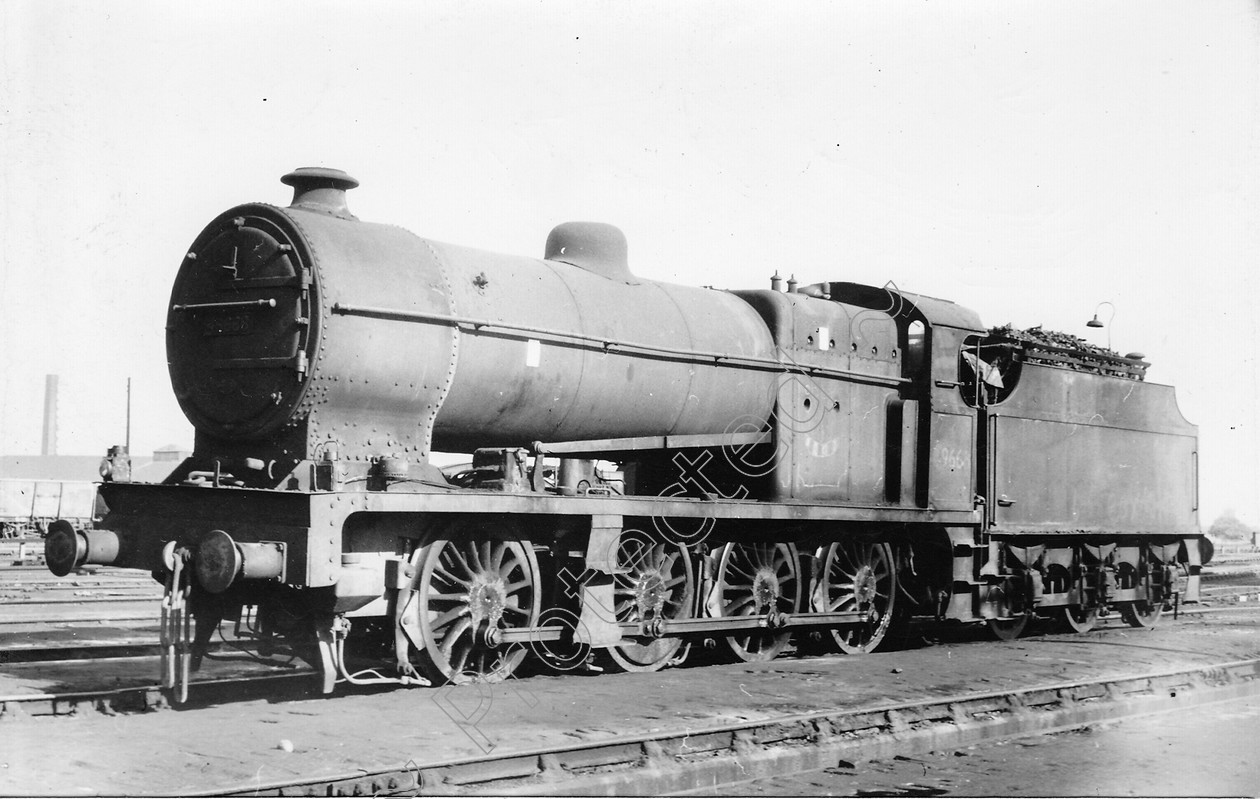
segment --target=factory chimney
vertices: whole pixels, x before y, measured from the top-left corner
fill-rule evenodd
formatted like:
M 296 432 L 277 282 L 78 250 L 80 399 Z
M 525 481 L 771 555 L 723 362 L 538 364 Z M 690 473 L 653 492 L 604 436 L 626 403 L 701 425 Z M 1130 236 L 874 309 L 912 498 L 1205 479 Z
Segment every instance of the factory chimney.
M 45 456 L 55 455 L 57 450 L 57 418 L 58 396 L 58 376 L 51 374 L 46 376 L 45 400 L 43 430 L 41 454 Z

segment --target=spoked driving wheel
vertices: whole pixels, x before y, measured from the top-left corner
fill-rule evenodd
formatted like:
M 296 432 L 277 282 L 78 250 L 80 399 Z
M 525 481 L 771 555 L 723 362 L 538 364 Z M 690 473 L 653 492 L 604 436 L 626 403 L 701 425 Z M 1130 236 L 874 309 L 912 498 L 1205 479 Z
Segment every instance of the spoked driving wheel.
M 757 543 L 729 543 L 722 550 L 714 589 L 716 602 L 711 608 L 713 615 L 722 617 L 755 616 L 767 617 L 773 611 L 780 613 L 795 613 L 799 607 L 801 590 L 797 550 L 793 544 Z M 768 661 L 776 657 L 789 643 L 792 633 L 757 630 L 725 637 L 726 646 L 735 657 L 744 661 Z
M 422 556 L 421 577 L 417 595 L 419 624 L 425 646 L 420 655 L 434 678 L 458 683 L 502 680 L 511 674 L 524 658 L 527 650 L 521 645 L 498 646 L 493 631 L 503 628 L 536 627 L 540 613 L 539 567 L 532 547 L 527 541 L 510 538 L 500 540 L 483 537 L 452 538 L 429 543 Z
M 619 623 L 645 623 L 691 618 L 694 593 L 694 570 L 690 559 L 682 546 L 635 532 L 629 532 L 621 535 L 617 556 L 618 573 L 614 585 L 615 616 Z M 677 656 L 682 643 L 682 638 L 658 638 L 640 643 L 620 644 L 602 653 L 611 667 L 622 671 L 643 672 L 656 671 L 672 662 Z
M 891 548 L 887 544 L 848 540 L 833 543 L 818 553 L 821 569 L 813 600 L 814 609 L 819 612 L 855 612 L 865 614 L 865 620 L 827 631 L 830 641 L 842 652 L 855 654 L 873 651 L 883 640 L 892 621 L 896 589 L 896 579 Z

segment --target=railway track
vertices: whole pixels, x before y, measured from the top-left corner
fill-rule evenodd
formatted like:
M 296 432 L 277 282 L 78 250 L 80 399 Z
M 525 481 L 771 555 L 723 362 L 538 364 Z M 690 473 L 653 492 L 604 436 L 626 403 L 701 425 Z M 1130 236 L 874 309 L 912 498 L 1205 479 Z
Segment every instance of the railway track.
M 1217 603 L 1243 603 L 1260 601 L 1260 586 L 1253 586 L 1249 587 L 1225 587 L 1215 590 L 1202 592 L 1201 604 L 1210 605 Z M 1180 612 L 1190 612 L 1186 608 Z
M 13 649 L 30 648 L 51 631 L 73 629 L 154 627 L 155 639 L 162 589 L 148 573 L 134 570 L 106 568 L 88 570 L 58 578 L 50 574 L 44 566 L 0 566 L 0 658 Z M 65 645 L 74 645 L 72 637 Z
M 686 730 L 619 736 L 597 744 L 558 745 L 381 770 L 367 773 L 361 769 L 311 780 L 288 780 L 227 786 L 195 795 L 308 795 L 340 796 L 408 794 L 453 795 L 467 793 L 584 795 L 603 794 L 669 794 L 740 782 L 753 778 L 821 769 L 841 761 L 886 758 L 966 746 L 989 740 L 1053 733 L 1084 726 L 1260 694 L 1260 660 L 1252 659 L 1202 668 L 1037 686 L 1009 691 L 944 696 L 925 701 L 886 704 L 854 712 L 833 709 L 780 717 L 772 720 L 726 723 Z
M 73 639 L 59 643 L 12 645 L 0 650 L 0 687 L 5 680 L 30 687 L 6 694 L 0 689 L 0 716 L 78 716 L 87 713 L 111 714 L 165 709 L 171 706 L 158 681 L 162 648 L 154 630 L 115 631 L 99 640 Z M 272 692 L 278 701 L 318 694 L 318 673 L 313 654 L 287 650 L 274 657 L 261 657 L 249 651 L 246 641 L 223 636 L 209 645 L 203 668 L 192 680 L 187 707 L 194 708 Z M 938 627 L 929 623 L 914 624 L 901 642 L 904 649 L 972 644 L 998 646 L 981 627 Z M 1260 602 L 1236 606 L 1183 608 L 1178 615 L 1195 616 L 1238 613 L 1260 615 Z M 1101 619 L 1093 633 L 1126 638 L 1132 629 L 1117 616 Z M 1022 641 L 1062 640 L 1048 619 Z M 684 669 L 695 670 L 711 665 L 702 655 Z M 64 687 L 49 689 L 40 685 L 50 680 Z M 807 657 L 790 648 L 787 657 Z M 360 658 L 360 665 L 366 668 L 376 665 Z M 354 687 L 343 684 L 339 690 L 354 691 Z M 879 656 L 895 657 L 895 652 Z
M 157 654 L 158 620 L 162 589 L 147 572 L 109 567 L 87 567 L 65 577 L 52 576 L 44 565 L 0 565 L 0 662 L 106 657 L 121 646 L 129 655 Z M 1182 607 L 1178 613 L 1193 615 L 1249 611 L 1251 602 L 1260 611 L 1260 552 L 1218 553 L 1204 570 L 1200 605 Z M 42 552 L 42 539 L 9 540 L 0 544 L 0 563 L 9 563 L 21 553 Z M 61 630 L 81 633 L 48 639 L 47 632 Z
M 166 703 L 156 685 L 147 679 L 158 674 L 160 653 L 158 620 L 161 589 L 147 573 L 128 569 L 94 568 L 61 578 L 50 575 L 43 566 L 0 567 L 0 663 L 15 669 L 41 664 L 43 669 L 86 669 L 91 662 L 113 681 L 122 668 L 142 678 L 125 687 L 112 683 L 97 689 L 75 676 L 81 687 L 68 692 L 3 697 L 13 713 L 19 706 L 30 715 L 68 715 L 98 709 L 110 713 L 120 709 L 164 707 Z M 1178 615 L 1198 616 L 1260 612 L 1260 577 L 1251 585 L 1246 573 L 1234 568 L 1219 572 L 1208 566 L 1201 604 L 1178 608 Z M 246 666 L 196 682 L 193 694 L 202 693 L 204 702 L 238 690 L 250 695 L 255 677 L 261 685 L 274 685 L 277 681 L 298 683 L 314 674 L 312 666 L 291 659 L 284 666 L 258 665 L 258 675 L 251 674 Z M 914 628 L 927 630 L 928 641 L 963 641 L 984 635 L 976 629 L 935 630 L 929 625 Z M 209 647 L 211 658 L 229 656 L 237 647 L 229 632 Z M 1100 628 L 1126 629 L 1118 617 L 1101 620 Z M 300 696 L 306 690 L 299 685 L 286 693 Z M 1256 565 L 1255 555 L 1237 561 Z
M 78 599 L 9 601 L 0 603 L 0 635 L 28 632 L 40 632 L 55 626 L 94 626 L 128 624 L 156 624 L 157 608 L 155 601 L 150 598 L 140 599 L 128 597 L 97 597 L 88 602 Z M 68 610 L 90 610 L 90 615 L 70 616 Z
M 1253 603 L 1260 602 L 1260 553 L 1245 553 L 1236 555 L 1214 558 L 1211 564 L 1203 568 L 1200 594 L 1202 603 L 1209 606 L 1219 603 Z M 1208 611 L 1220 611 L 1221 607 L 1208 607 Z
M 21 681 L 23 668 L 31 674 L 58 674 L 65 677 L 65 689 L 37 687 L 0 698 L 0 714 L 7 716 L 60 716 L 149 710 L 168 706 L 156 682 L 160 652 L 157 623 L 161 587 L 146 572 L 108 567 L 88 567 L 65 577 L 54 577 L 41 562 L 42 540 L 8 540 L 0 543 L 0 663 Z M 264 663 L 235 656 L 234 641 L 223 639 L 212 645 L 204 678 L 193 682 L 193 706 L 264 695 L 295 699 L 305 696 L 313 689 L 315 669 L 298 658 Z M 1260 552 L 1219 553 L 1203 571 L 1202 603 L 1178 609 L 1181 615 L 1204 617 L 1260 613 Z M 422 779 L 455 785 L 461 769 L 480 769 L 485 763 L 476 759 L 437 766 Z M 550 768 L 565 767 L 564 750 L 533 754 Z M 645 740 L 614 745 L 655 752 L 668 748 L 667 742 Z M 405 774 L 377 778 L 379 785 L 406 785 Z M 98 672 L 105 679 L 97 686 L 83 676 L 85 669 Z M 141 675 L 128 683 L 118 675 Z M 347 785 L 362 782 L 346 775 Z
M 184 795 L 559 794 L 674 793 L 836 765 L 961 747 L 987 740 L 1035 735 L 1254 695 L 1260 690 L 1260 645 L 1255 644 L 1256 621 L 1239 628 L 1186 620 L 1148 631 L 1109 626 L 1083 636 L 1044 635 L 1007 643 L 966 641 L 866 657 L 794 657 L 768 663 L 675 669 L 661 674 L 521 679 L 504 684 L 384 691 L 353 689 L 333 698 L 304 698 L 301 673 L 253 680 L 254 693 L 244 693 L 240 682 L 210 680 L 194 685 L 189 708 L 171 713 L 134 713 L 152 705 L 99 707 L 100 696 L 63 696 L 59 714 L 77 714 L 78 722 L 8 726 L 21 748 L 8 756 L 12 790 L 20 792 L 54 772 L 59 781 L 39 783 L 55 789 L 89 783 L 100 793 L 156 792 Z M 114 713 L 126 713 L 129 735 L 163 739 L 160 751 L 101 734 L 119 724 Z M 76 753 L 73 765 L 55 756 L 55 743 Z M 116 774 L 105 763 L 127 761 L 125 773 Z M 289 691 L 288 701 L 276 702 L 275 691 Z
M 161 587 L 148 572 L 132 569 L 97 566 L 88 566 L 63 577 L 52 575 L 46 566 L 40 564 L 0 565 L 0 599 L 17 595 L 46 592 L 99 591 L 142 591 L 160 596 Z
M 851 745 L 882 752 L 889 747 L 941 746 L 946 741 L 972 741 L 974 735 L 1034 734 L 1107 716 L 1102 707 L 1125 712 L 1158 706 L 1156 686 L 1208 680 L 1209 671 L 1126 678 L 1127 682 L 1079 680 L 1074 683 L 971 697 L 896 705 L 856 714 L 797 714 L 763 722 L 690 729 L 685 748 L 676 734 L 631 736 L 590 746 L 584 743 L 543 747 L 524 753 L 456 758 L 414 767 L 347 772 L 314 780 L 217 787 L 207 792 L 319 793 L 410 792 L 423 785 L 426 792 L 530 792 L 639 791 L 645 774 L 655 774 L 652 792 L 673 792 L 714 780 L 747 779 L 731 769 L 806 769 Z M 6 719 L 127 715 L 170 707 L 158 683 L 160 651 L 157 624 L 160 589 L 147 573 L 104 568 L 56 578 L 39 566 L 0 567 L 0 702 L 0 715 Z M 266 662 L 239 654 L 230 638 L 216 642 L 191 688 L 189 710 L 259 700 L 300 703 L 318 690 L 316 671 L 310 662 L 291 654 Z M 1208 566 L 1201 605 L 1179 608 L 1188 617 L 1250 619 L 1260 608 L 1260 589 L 1252 561 Z M 979 630 L 945 630 L 932 644 L 947 647 L 969 643 Z M 1226 685 L 1251 685 L 1250 666 L 1242 663 L 1229 667 Z M 1106 620 L 1095 634 L 1122 640 L 1130 631 L 1117 620 Z M 1129 696 L 1137 684 L 1149 687 L 1129 705 L 1099 704 L 1099 697 Z M 675 670 L 679 673 L 704 673 L 701 668 Z M 349 689 L 351 699 L 365 690 Z

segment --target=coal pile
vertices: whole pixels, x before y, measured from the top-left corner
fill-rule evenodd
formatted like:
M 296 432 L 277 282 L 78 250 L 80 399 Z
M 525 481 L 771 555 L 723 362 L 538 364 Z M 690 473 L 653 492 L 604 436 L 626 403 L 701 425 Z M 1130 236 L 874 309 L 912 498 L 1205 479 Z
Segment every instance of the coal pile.
M 1138 380 L 1144 379 L 1146 365 L 1123 358 L 1114 350 L 1092 344 L 1074 335 L 1057 331 L 1046 330 L 1039 326 L 1020 330 L 1009 323 L 989 329 L 989 338 L 1012 341 L 1022 345 L 1024 362 L 1045 364 L 1066 368 Z
M 1026 329 L 1017 329 L 1010 323 L 989 329 L 989 337 L 999 337 L 1022 342 L 1078 351 L 1085 353 L 1110 357 L 1120 357 L 1116 351 L 1091 344 L 1076 336 L 1058 331 L 1046 330 L 1039 326 Z

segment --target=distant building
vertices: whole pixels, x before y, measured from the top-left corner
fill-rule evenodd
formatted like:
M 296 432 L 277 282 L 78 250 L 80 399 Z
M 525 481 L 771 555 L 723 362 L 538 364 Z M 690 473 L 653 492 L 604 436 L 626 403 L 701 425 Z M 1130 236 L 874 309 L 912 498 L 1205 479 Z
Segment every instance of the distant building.
M 99 470 L 104 453 L 97 455 L 10 455 L 0 456 L 0 479 L 13 479 L 51 481 L 101 482 Z M 138 482 L 160 483 L 183 460 L 191 453 L 172 444 L 156 450 L 151 456 L 131 456 L 131 480 Z
M 43 535 L 53 519 L 65 519 L 78 526 L 87 526 L 104 511 L 97 498 L 96 484 L 101 482 L 101 465 L 105 454 L 76 456 L 46 454 L 0 456 L 0 537 Z M 190 453 L 173 446 L 158 449 L 151 457 L 131 457 L 131 479 L 137 482 L 161 483 Z
M 184 450 L 173 444 L 155 450 L 153 457 L 153 462 L 171 462 L 176 465 L 191 455 L 190 451 Z

